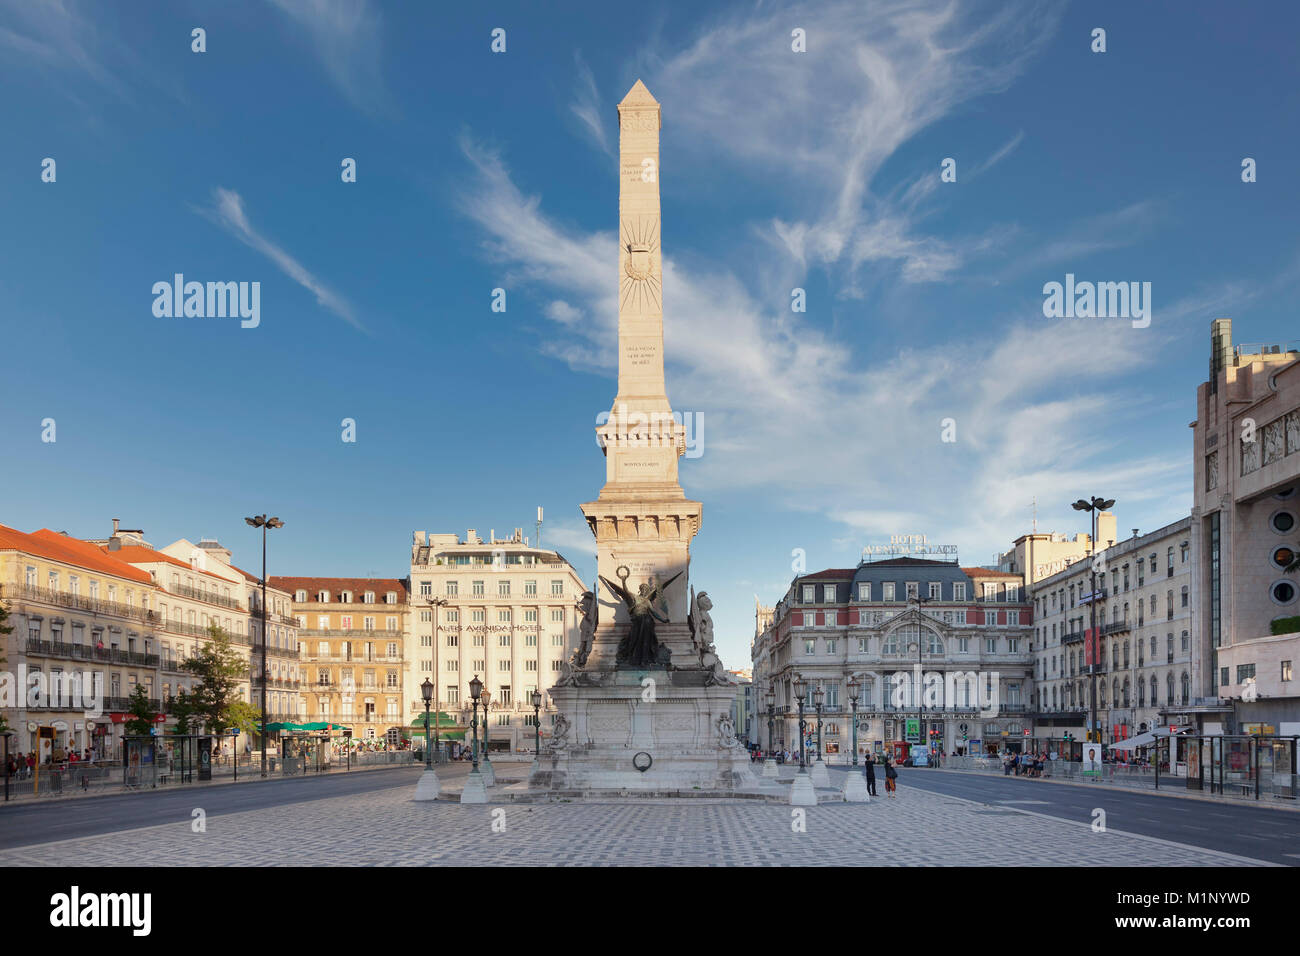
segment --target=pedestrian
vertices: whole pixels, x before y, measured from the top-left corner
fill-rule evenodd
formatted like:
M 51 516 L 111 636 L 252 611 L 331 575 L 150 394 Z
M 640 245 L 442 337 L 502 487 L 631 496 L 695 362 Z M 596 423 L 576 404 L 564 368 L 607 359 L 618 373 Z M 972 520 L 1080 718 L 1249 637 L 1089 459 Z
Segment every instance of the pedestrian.
M 865 765 L 865 774 L 867 791 L 870 796 L 876 796 L 875 760 L 873 756 L 867 755 Z
M 896 782 L 898 774 L 893 764 L 887 756 L 885 762 L 886 789 L 889 797 L 896 798 Z

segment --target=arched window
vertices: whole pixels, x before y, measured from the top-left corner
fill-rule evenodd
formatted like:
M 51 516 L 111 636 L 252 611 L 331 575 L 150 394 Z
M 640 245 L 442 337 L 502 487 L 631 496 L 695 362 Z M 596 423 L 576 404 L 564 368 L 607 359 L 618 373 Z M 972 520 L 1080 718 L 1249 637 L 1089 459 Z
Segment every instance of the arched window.
M 1123 646 L 1123 666 L 1127 669 L 1130 665 L 1130 642 L 1126 639 Z
M 1098 698 L 1099 696 L 1098 704 L 1099 708 L 1104 709 L 1106 708 L 1106 686 L 1103 680 L 1098 689 Z
M 1128 708 L 1130 705 L 1130 682 L 1128 678 L 1125 678 L 1123 685 L 1123 707 Z
M 1112 680 L 1112 699 L 1116 707 L 1120 706 L 1120 687 L 1118 677 Z
M 1173 634 L 1170 632 L 1167 636 L 1166 652 L 1167 656 L 1167 662 L 1172 662 L 1174 653 Z
M 1166 681 L 1166 705 L 1172 705 L 1174 701 L 1174 677 L 1171 671 L 1167 676 Z
M 1189 702 L 1190 696 L 1190 684 L 1189 675 L 1184 671 L 1181 676 L 1181 703 L 1186 706 Z
M 898 632 L 895 631 L 888 634 L 884 643 L 883 654 L 898 654 Z
M 1152 675 L 1150 678 L 1150 688 L 1151 706 L 1158 706 L 1158 683 L 1156 675 Z
M 1140 678 L 1137 681 L 1137 692 L 1138 696 L 1137 701 L 1137 705 L 1140 709 L 1145 706 L 1145 700 L 1146 696 L 1145 691 L 1145 681 Z
M 1057 688 L 1054 686 L 1052 689 L 1052 703 L 1051 705 L 1053 709 L 1056 709 L 1058 705 L 1057 702 Z

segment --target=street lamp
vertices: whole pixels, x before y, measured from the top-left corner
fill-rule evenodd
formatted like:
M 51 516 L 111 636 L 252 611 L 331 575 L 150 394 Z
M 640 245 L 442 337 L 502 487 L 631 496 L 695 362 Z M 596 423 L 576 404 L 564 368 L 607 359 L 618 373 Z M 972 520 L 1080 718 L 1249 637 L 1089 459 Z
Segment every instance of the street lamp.
M 816 760 L 817 764 L 822 762 L 822 717 L 824 692 L 819 683 L 813 693 L 814 706 L 817 716 L 817 739 Z
M 481 693 L 484 717 L 483 722 L 483 738 L 481 768 L 485 786 L 495 786 L 495 771 L 489 759 L 488 748 L 489 733 L 488 712 L 491 695 L 485 688 Z
M 800 774 L 806 773 L 806 763 L 804 745 L 806 729 L 806 724 L 804 718 L 804 708 L 807 685 L 801 674 L 795 674 L 792 684 L 798 706 L 799 746 Z
M 1096 725 L 1097 696 L 1096 691 L 1096 675 L 1098 664 L 1099 641 L 1096 626 L 1097 577 L 1096 552 L 1099 514 L 1114 506 L 1115 499 L 1108 500 L 1095 496 L 1088 500 L 1080 499 L 1072 504 L 1072 508 L 1077 511 L 1087 511 L 1091 513 L 1090 561 L 1091 589 L 1089 604 L 1090 612 L 1090 637 L 1088 648 L 1091 661 L 1089 665 L 1090 687 L 1090 711 L 1087 741 L 1094 742 L 1093 736 Z M 1096 731 L 1097 735 L 1096 742 L 1100 742 L 1100 732 Z
M 851 675 L 847 683 L 852 715 L 852 764 L 855 768 L 858 764 L 857 743 L 857 730 L 856 711 L 858 700 L 859 683 L 855 675 Z
M 764 761 L 763 772 L 764 776 L 777 776 L 776 764 L 774 756 L 774 718 L 775 692 L 773 683 L 769 680 L 769 686 L 766 694 L 768 721 L 768 745 L 766 757 Z
M 471 721 L 472 735 L 472 773 L 478 773 L 478 746 L 477 723 L 477 710 L 483 684 L 475 674 L 469 685 L 473 709 Z
M 430 704 L 433 697 L 434 685 L 427 677 L 420 686 L 424 705 L 425 757 L 426 770 L 432 769 L 432 754 L 430 742 Z
M 438 614 L 438 608 L 450 603 L 446 598 L 438 597 L 427 598 L 430 607 L 433 624 L 433 637 L 432 644 L 434 683 L 434 688 L 436 692 L 437 682 L 440 678 L 438 668 L 438 629 L 439 625 Z M 435 698 L 434 705 L 434 726 L 433 747 L 436 753 L 439 749 L 439 724 L 440 706 Z M 426 748 L 430 747 L 427 726 L 426 729 Z
M 283 527 L 284 523 L 281 519 L 263 514 L 257 516 L 244 518 L 248 525 L 262 528 L 261 628 L 262 665 L 261 682 L 261 777 L 267 777 L 267 693 L 268 671 L 267 661 L 266 554 L 266 535 L 268 530 Z
M 483 684 L 475 675 L 469 683 L 470 694 L 472 702 L 472 717 L 470 723 L 473 732 L 472 769 L 466 780 L 461 796 L 461 803 L 486 803 L 486 791 L 483 777 L 479 770 L 478 759 L 477 711 L 481 696 L 485 701 L 484 707 L 486 719 L 486 694 L 482 692 Z
M 531 696 L 531 702 L 534 709 L 535 735 L 535 760 L 540 760 L 540 710 L 542 703 L 542 696 L 539 690 L 533 689 Z
M 425 768 L 418 782 L 415 797 L 416 801 L 429 801 L 438 799 L 440 791 L 440 782 L 432 763 L 432 754 L 429 741 L 430 707 L 435 688 L 432 682 L 427 677 L 420 686 L 421 694 L 424 703 L 425 753 Z
M 910 599 L 917 604 L 918 613 L 917 626 L 918 632 L 917 637 L 918 667 L 916 693 L 918 708 L 918 737 L 920 742 L 926 745 L 927 753 L 929 753 L 929 735 L 925 725 L 923 700 L 924 696 L 923 651 L 924 629 L 921 624 L 924 605 L 933 599 L 928 597 L 921 597 L 918 590 L 917 597 Z

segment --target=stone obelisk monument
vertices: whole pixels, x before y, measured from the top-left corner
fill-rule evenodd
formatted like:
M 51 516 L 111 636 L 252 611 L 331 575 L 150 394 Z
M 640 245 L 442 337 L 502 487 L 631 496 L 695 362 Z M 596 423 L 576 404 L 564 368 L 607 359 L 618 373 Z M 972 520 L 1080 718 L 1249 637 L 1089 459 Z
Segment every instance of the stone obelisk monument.
M 736 691 L 713 648 L 708 595 L 694 592 L 689 580 L 689 543 L 700 527 L 702 504 L 687 498 L 678 481 L 678 460 L 685 450 L 685 427 L 674 417 L 665 389 L 659 162 L 660 105 L 639 79 L 618 106 L 620 132 L 618 300 L 618 389 L 607 421 L 596 429 L 606 460 L 606 477 L 597 499 L 580 506 L 597 543 L 598 578 L 578 609 L 584 615 L 582 644 L 550 693 L 560 715 L 529 785 L 553 791 L 731 791 L 754 780 L 747 753 L 735 738 L 730 714 Z

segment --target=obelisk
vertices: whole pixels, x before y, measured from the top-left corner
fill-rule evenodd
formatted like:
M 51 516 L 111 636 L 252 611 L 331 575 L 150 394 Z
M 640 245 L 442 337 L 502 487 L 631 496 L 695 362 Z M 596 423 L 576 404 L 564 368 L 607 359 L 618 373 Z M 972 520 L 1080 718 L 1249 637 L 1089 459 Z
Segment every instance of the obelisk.
M 681 574 L 666 589 L 656 609 L 668 622 L 656 625 L 658 642 L 669 649 L 674 665 L 685 666 L 697 660 L 687 622 L 689 610 L 689 542 L 700 527 L 701 503 L 687 500 L 678 480 L 678 458 L 685 452 L 685 430 L 668 403 L 664 378 L 663 281 L 661 245 L 659 135 L 662 124 L 660 105 L 639 79 L 618 106 L 620 132 L 618 302 L 618 389 L 607 421 L 596 429 L 606 458 L 606 480 L 597 500 L 581 506 L 597 542 L 598 576 L 623 585 L 634 594 L 643 582 L 653 587 Z M 629 623 L 626 606 L 597 578 L 601 625 L 592 644 L 591 667 L 609 664 Z
M 618 106 L 620 127 L 618 389 L 608 420 L 596 428 L 606 459 L 606 480 L 596 500 L 580 506 L 597 541 L 598 571 L 594 602 L 585 597 L 580 604 L 584 635 L 592 634 L 586 657 L 580 647 L 549 694 L 559 712 L 529 780 L 529 789 L 554 794 L 728 794 L 754 782 L 747 754 L 736 738 L 731 716 L 736 690 L 715 664 L 705 665 L 707 637 L 697 645 L 690 621 L 695 620 L 702 635 L 711 631 L 705 600 L 692 617 L 688 584 L 690 541 L 700 527 L 701 504 L 687 499 L 678 482 L 677 459 L 685 451 L 685 429 L 672 416 L 664 381 L 662 263 L 660 245 L 659 156 L 660 106 L 639 80 Z

